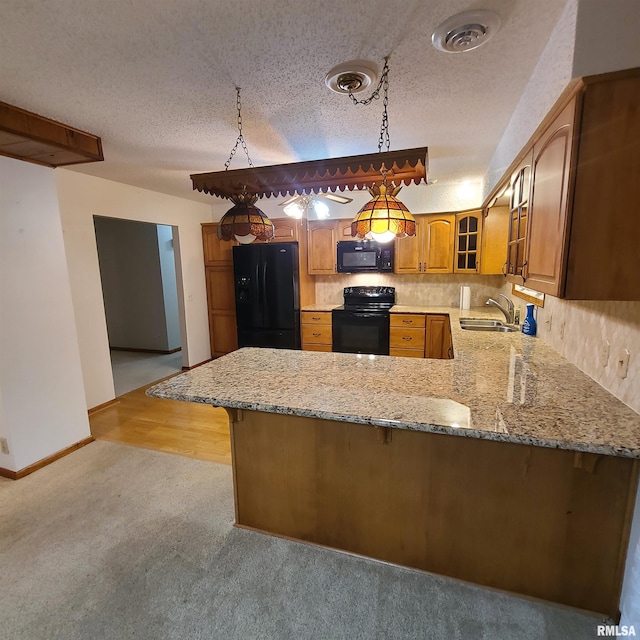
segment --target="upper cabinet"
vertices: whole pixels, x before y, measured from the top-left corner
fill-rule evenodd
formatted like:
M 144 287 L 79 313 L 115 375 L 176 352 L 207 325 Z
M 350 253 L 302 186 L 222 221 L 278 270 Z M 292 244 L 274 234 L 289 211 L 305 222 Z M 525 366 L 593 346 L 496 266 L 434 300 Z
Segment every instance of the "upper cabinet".
M 505 274 L 518 284 L 523 284 L 522 272 L 525 265 L 526 235 L 529 209 L 531 176 L 531 166 L 532 152 L 529 152 L 520 163 L 511 176 L 510 185 L 511 190 L 509 216 L 509 228 L 507 252 L 507 259 L 505 267 Z
M 268 241 L 272 243 L 277 242 L 290 242 L 299 241 L 300 235 L 304 232 L 302 221 L 298 219 L 289 217 L 285 218 L 276 218 L 272 219 L 274 227 L 274 237 Z M 255 243 L 264 243 L 265 241 L 256 240 Z
M 478 273 L 480 265 L 481 233 L 482 215 L 480 210 L 464 212 L 455 215 L 455 242 L 454 273 Z
M 336 248 L 337 238 L 337 229 L 338 225 L 335 221 L 324 220 L 322 221 L 308 221 L 307 227 L 308 241 L 308 273 L 313 275 L 336 274 L 336 262 L 337 252 Z
M 640 235 L 640 216 L 635 214 L 640 197 L 640 68 L 580 79 L 571 93 L 559 101 L 521 156 L 522 161 L 511 174 L 511 197 L 508 254 L 505 271 L 511 281 L 548 294 L 569 299 L 602 300 L 640 300 L 640 253 L 637 240 Z
M 510 208 L 508 204 L 495 204 L 483 211 L 480 262 L 480 274 L 491 275 L 504 274 L 506 269 L 507 246 L 509 229 Z
M 453 273 L 453 265 L 455 230 L 455 214 L 430 214 L 416 216 L 416 236 L 396 239 L 394 273 Z
M 217 231 L 218 225 L 213 223 L 202 224 L 204 260 L 206 266 L 232 266 L 232 247 L 238 244 L 237 242 L 225 241 L 218 240 Z
M 531 193 L 531 212 L 527 232 L 527 245 L 526 262 L 524 266 L 523 279 L 530 288 L 556 296 L 560 295 L 562 270 L 564 261 L 568 221 L 567 206 L 571 157 L 576 100 L 574 98 L 550 125 L 533 147 Z

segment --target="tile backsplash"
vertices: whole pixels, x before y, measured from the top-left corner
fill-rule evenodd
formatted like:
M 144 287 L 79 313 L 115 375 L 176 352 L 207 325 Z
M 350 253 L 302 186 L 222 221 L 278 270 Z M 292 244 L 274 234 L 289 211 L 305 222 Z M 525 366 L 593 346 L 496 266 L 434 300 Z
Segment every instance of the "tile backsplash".
M 536 310 L 537 337 L 543 340 L 599 384 L 634 410 L 640 414 L 640 302 L 616 301 L 572 301 L 546 296 L 545 306 Z M 617 361 L 626 348 L 630 353 L 629 364 L 626 379 L 618 378 Z M 606 340 L 609 344 L 609 355 L 607 365 L 603 366 L 601 359 L 601 350 Z M 512 295 L 513 302 L 522 309 L 523 319 L 526 302 Z M 511 295 L 511 285 L 506 285 L 501 292 Z
M 460 287 L 464 285 L 471 286 L 471 306 L 482 306 L 489 297 L 495 297 L 504 283 L 503 276 L 459 275 L 436 275 L 428 274 L 402 275 L 374 273 L 372 274 L 344 274 L 325 276 L 316 276 L 316 302 L 320 304 L 341 304 L 343 300 L 343 288 L 350 286 L 365 285 L 392 286 L 396 288 L 396 303 L 404 305 L 426 305 L 450 307 L 458 307 L 460 300 Z

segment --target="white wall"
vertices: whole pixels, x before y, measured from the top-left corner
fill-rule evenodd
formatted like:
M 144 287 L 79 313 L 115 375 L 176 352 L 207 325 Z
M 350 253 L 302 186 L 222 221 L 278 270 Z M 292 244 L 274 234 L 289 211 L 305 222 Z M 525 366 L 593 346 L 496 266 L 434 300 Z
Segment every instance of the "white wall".
M 578 77 L 597 74 L 640 66 L 640 37 L 638 30 L 640 23 L 640 3 L 636 0 L 579 0 L 573 67 L 573 77 Z
M 569 0 L 567 5 L 550 38 L 514 111 L 490 162 L 484 181 L 484 200 L 504 175 L 509 166 L 520 152 L 567 85 L 572 78 L 573 56 L 576 28 L 576 21 L 578 0 Z
M 94 215 L 165 224 L 177 227 L 180 245 L 180 272 L 176 275 L 184 302 L 183 366 L 192 366 L 211 358 L 210 350 L 201 228 L 201 222 L 211 222 L 211 207 L 206 205 L 62 169 L 56 169 L 56 176 L 73 303 L 75 312 L 86 397 L 86 407 L 91 408 L 115 398 L 93 222 Z
M 55 182 L 54 170 L 0 156 L 0 354 L 0 410 L 2 414 L 1 428 L 4 436 L 9 439 L 10 456 L 0 455 L 0 466 L 17 471 L 89 437 L 90 433 L 85 403 L 80 359 Z

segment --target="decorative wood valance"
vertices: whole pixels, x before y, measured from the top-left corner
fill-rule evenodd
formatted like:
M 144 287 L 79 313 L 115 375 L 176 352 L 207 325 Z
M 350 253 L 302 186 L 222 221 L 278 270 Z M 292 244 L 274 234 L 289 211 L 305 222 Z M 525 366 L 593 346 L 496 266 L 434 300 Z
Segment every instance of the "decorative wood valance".
M 396 186 L 427 182 L 428 152 L 427 146 L 406 150 L 381 152 L 363 155 L 250 168 L 190 175 L 194 189 L 217 197 L 228 198 L 246 191 L 259 196 L 290 196 L 341 190 L 361 190 L 382 182 L 383 165 L 387 172 L 387 182 Z

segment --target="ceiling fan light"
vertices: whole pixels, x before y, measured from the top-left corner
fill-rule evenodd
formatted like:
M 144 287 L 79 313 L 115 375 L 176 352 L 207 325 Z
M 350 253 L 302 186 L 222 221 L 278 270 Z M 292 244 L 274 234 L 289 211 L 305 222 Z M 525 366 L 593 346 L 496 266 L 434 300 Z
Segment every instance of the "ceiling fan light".
M 256 206 L 257 196 L 244 193 L 230 198 L 234 203 L 233 207 L 226 212 L 218 224 L 217 234 L 219 239 L 229 241 L 236 240 L 242 244 L 248 244 L 257 239 L 265 241 L 274 237 L 274 226 L 270 219 Z
M 283 207 L 283 212 L 287 215 L 293 218 L 297 219 L 301 219 L 304 212 L 304 208 L 300 206 L 299 201 L 290 202 L 290 203 Z

